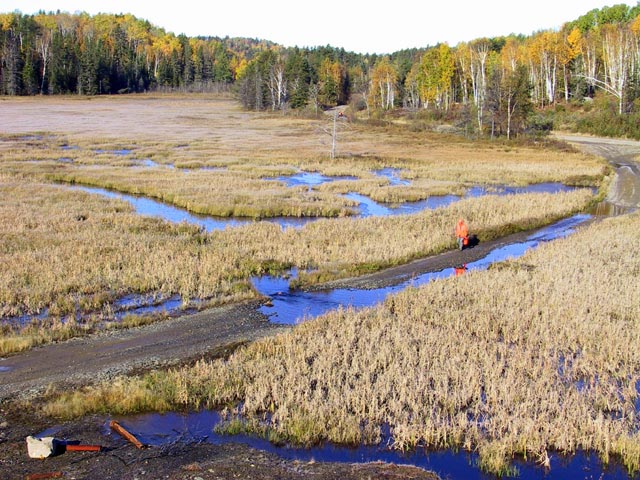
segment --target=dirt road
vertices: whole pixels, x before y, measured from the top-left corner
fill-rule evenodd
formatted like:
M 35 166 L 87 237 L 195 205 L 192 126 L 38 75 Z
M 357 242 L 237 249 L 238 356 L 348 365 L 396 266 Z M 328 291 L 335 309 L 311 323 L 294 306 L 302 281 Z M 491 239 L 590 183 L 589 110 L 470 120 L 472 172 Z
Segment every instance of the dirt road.
M 572 135 L 559 135 L 555 137 L 573 144 L 587 152 L 606 158 L 616 170 L 617 175 L 609 193 L 607 200 L 616 206 L 636 208 L 640 205 L 640 165 L 637 160 L 640 153 L 640 141 Z
M 24 398 L 33 397 L 51 384 L 67 388 L 102 380 L 118 375 L 146 369 L 167 366 L 206 356 L 221 356 L 238 345 L 283 330 L 258 312 L 256 303 L 244 303 L 237 305 L 221 307 L 137 328 L 100 334 L 45 346 L 0 360 L 0 382 L 0 400 L 17 397 Z
M 137 452 L 126 445 L 118 436 L 103 436 L 104 417 L 92 417 L 63 425 L 58 434 L 88 442 L 108 443 L 110 454 L 84 454 L 78 459 L 67 454 L 43 463 L 34 463 L 25 458 L 24 437 L 40 431 L 46 426 L 41 419 L 27 412 L 8 411 L 8 400 L 33 398 L 52 384 L 60 388 L 68 388 L 142 370 L 182 363 L 205 356 L 222 356 L 240 344 L 282 331 L 285 327 L 274 325 L 258 312 L 255 302 L 222 307 L 143 327 L 97 335 L 46 346 L 0 360 L 0 443 L 6 444 L 0 450 L 0 472 L 11 472 L 9 478 L 23 478 L 26 474 L 52 470 L 62 470 L 76 478 L 135 478 L 153 471 L 152 478 L 225 478 L 236 475 L 242 478 L 307 478 L 310 474 L 317 478 L 367 478 L 373 476 L 379 478 L 434 478 L 422 470 L 380 465 L 366 466 L 331 464 L 302 464 L 282 460 L 243 446 L 230 447 L 199 444 L 185 448 L 175 445 L 163 452 Z M 640 142 L 566 136 L 562 138 L 590 152 L 605 156 L 616 168 L 618 176 L 610 196 L 609 201 L 628 207 L 640 205 L 640 177 L 635 156 L 640 154 Z M 530 233 L 522 233 L 491 242 L 484 243 L 464 252 L 453 251 L 360 278 L 340 281 L 340 286 L 367 287 L 389 285 L 418 274 L 440 270 L 480 258 L 493 248 L 520 240 Z

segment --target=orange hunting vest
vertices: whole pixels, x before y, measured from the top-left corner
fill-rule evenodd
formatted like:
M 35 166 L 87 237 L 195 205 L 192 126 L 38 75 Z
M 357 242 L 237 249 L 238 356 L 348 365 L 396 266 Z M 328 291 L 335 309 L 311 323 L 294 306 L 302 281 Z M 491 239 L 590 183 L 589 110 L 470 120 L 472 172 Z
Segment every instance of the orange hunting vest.
M 459 222 L 456 226 L 456 236 L 460 238 L 464 238 L 468 236 L 468 230 L 467 225 L 463 222 Z

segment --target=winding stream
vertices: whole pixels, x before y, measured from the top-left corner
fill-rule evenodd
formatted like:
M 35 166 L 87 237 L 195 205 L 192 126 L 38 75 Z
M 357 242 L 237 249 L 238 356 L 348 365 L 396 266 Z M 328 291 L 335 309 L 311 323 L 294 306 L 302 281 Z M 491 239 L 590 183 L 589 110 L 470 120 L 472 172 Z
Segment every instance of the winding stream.
M 241 226 L 258 221 L 276 222 L 281 228 L 300 228 L 308 223 L 318 221 L 318 217 L 281 217 L 259 220 L 207 216 L 194 214 L 186 210 L 148 197 L 132 195 L 96 187 L 78 186 L 70 186 L 69 188 L 109 198 L 120 199 L 130 203 L 137 214 L 157 217 L 173 223 L 185 222 L 199 226 L 208 232 Z M 358 306 L 371 305 L 393 291 L 359 291 L 355 300 L 353 292 L 337 290 L 327 294 L 324 298 L 319 294 L 307 298 L 291 295 L 285 299 L 277 296 L 274 303 L 281 305 L 287 302 L 290 310 L 298 308 L 303 312 L 314 312 L 321 313 L 330 308 L 336 308 L 341 305 L 351 305 Z M 453 195 L 433 196 L 421 201 L 411 202 L 395 205 L 379 203 L 362 194 L 350 193 L 344 196 L 359 203 L 359 214 L 354 217 L 385 216 L 417 213 L 424 210 L 447 206 L 464 197 Z M 193 305 L 198 303 L 198 299 L 187 299 L 186 303 L 178 296 L 173 296 L 167 299 L 160 299 L 143 295 L 131 296 L 117 300 L 113 306 L 116 319 L 120 319 L 125 315 L 149 315 L 162 312 L 173 313 L 188 313 L 183 308 L 185 304 Z M 478 197 L 489 194 L 506 195 L 525 193 L 556 193 L 575 189 L 560 183 L 545 183 L 521 187 L 496 186 L 488 187 L 475 186 L 467 190 L 467 197 Z M 311 186 L 347 177 L 328 177 L 315 173 L 301 172 L 291 176 L 277 178 L 292 187 L 303 184 Z M 270 291 L 283 291 L 286 281 L 267 277 L 263 279 L 253 279 L 254 286 L 260 292 L 268 296 Z M 399 172 L 395 168 L 376 171 L 378 175 L 399 179 Z M 23 324 L 34 318 L 32 315 L 7 320 Z M 281 312 L 276 314 L 268 313 L 274 320 L 280 322 L 289 316 Z M 283 323 L 294 323 L 288 319 Z M 311 297 L 317 301 L 311 302 Z M 321 308 L 321 303 L 327 306 Z M 46 311 L 40 315 L 47 315 Z
M 283 228 L 292 227 L 300 227 L 325 217 L 283 217 L 267 218 L 258 220 L 235 217 L 218 217 L 194 214 L 183 208 L 178 207 L 148 197 L 128 194 L 97 187 L 75 185 L 68 188 L 115 199 L 120 199 L 130 203 L 137 214 L 157 217 L 173 223 L 185 222 L 200 226 L 206 231 L 222 230 L 228 227 L 236 227 L 260 221 L 276 223 Z M 447 206 L 465 197 L 454 195 L 432 196 L 424 200 L 394 205 L 376 202 L 367 196 L 355 193 L 349 193 L 344 196 L 359 203 L 359 213 L 352 218 L 372 216 L 382 216 L 408 214 L 416 213 L 424 210 Z M 558 182 L 550 182 L 523 187 L 493 186 L 488 188 L 478 186 L 470 188 L 467 192 L 466 197 L 478 197 L 490 194 L 505 195 L 525 193 L 556 193 L 576 189 Z M 335 177 L 326 177 L 313 173 L 306 173 L 296 175 L 290 178 L 290 186 L 302 185 L 317 185 L 330 181 L 335 181 Z
M 418 286 L 439 278 L 445 278 L 460 273 L 454 268 L 448 268 L 437 272 L 429 272 L 401 282 L 393 286 L 375 289 L 355 289 L 357 288 L 307 291 L 289 288 L 290 278 L 266 276 L 252 279 L 252 283 L 258 292 L 270 298 L 270 305 L 260 307 L 261 312 L 268 316 L 273 323 L 294 324 L 304 320 L 318 316 L 331 310 L 343 307 L 364 307 L 371 306 L 383 301 L 388 295 L 398 292 L 410 286 Z M 564 237 L 572 233 L 576 227 L 592 217 L 587 214 L 579 214 L 556 223 L 532 233 L 525 241 L 511 244 L 494 249 L 481 259 L 465 264 L 463 270 L 484 270 L 494 263 L 521 256 L 530 248 L 534 248 L 541 243 Z M 291 276 L 295 277 L 297 272 L 291 271 Z

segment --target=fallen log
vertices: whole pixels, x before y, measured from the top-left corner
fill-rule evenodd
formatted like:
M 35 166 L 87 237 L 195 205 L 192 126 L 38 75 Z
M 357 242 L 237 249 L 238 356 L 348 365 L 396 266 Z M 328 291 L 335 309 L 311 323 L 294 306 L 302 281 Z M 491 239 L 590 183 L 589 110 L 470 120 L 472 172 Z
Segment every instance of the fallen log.
M 147 447 L 141 442 L 132 434 L 129 432 L 116 421 L 112 420 L 110 423 L 110 428 L 115 431 L 126 439 L 140 449 Z

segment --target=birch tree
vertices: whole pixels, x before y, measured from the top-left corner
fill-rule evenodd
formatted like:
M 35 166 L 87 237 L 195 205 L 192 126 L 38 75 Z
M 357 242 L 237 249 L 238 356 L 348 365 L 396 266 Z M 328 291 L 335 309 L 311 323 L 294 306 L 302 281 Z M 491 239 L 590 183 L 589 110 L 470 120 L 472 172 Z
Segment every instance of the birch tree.
M 474 103 L 476 107 L 478 128 L 482 132 L 484 110 L 486 102 L 487 90 L 487 77 L 488 73 L 487 69 L 490 49 L 490 45 L 488 39 L 480 39 L 470 44 L 470 74 Z
M 420 64 L 416 61 L 406 76 L 404 85 L 405 89 L 405 96 L 404 100 L 407 107 L 412 110 L 417 110 L 421 105 L 418 76 L 419 77 Z
M 388 57 L 385 57 L 376 63 L 371 74 L 371 86 L 369 96 L 373 106 L 385 110 L 393 108 L 395 104 L 395 99 L 397 91 L 397 72 L 395 68 L 391 63 Z
M 625 96 L 631 74 L 635 67 L 635 61 L 634 54 L 636 50 L 634 44 L 634 36 L 630 30 L 619 25 L 602 25 L 604 81 L 596 80 L 596 84 L 617 98 L 619 114 L 623 114 Z
M 447 110 L 451 101 L 452 83 L 455 68 L 454 59 L 451 50 L 447 44 L 442 44 L 439 46 L 429 50 L 422 56 L 418 76 L 418 85 L 421 98 L 426 107 L 432 101 L 437 109 Z
M 269 72 L 268 86 L 270 94 L 272 110 L 278 110 L 283 108 L 287 98 L 287 80 L 285 76 L 285 65 L 279 57 L 270 67 Z
M 55 19 L 53 16 L 42 14 L 38 14 L 35 18 L 36 23 L 40 26 L 40 30 L 36 38 L 36 47 L 40 56 L 42 68 L 41 79 L 40 93 L 45 94 L 45 88 L 48 72 L 48 68 L 51 58 L 51 49 L 54 30 L 56 27 Z
M 469 101 L 469 86 L 471 75 L 470 71 L 471 55 L 470 49 L 468 43 L 459 43 L 456 48 L 454 55 L 458 80 L 458 85 L 460 89 L 462 104 L 467 105 Z

